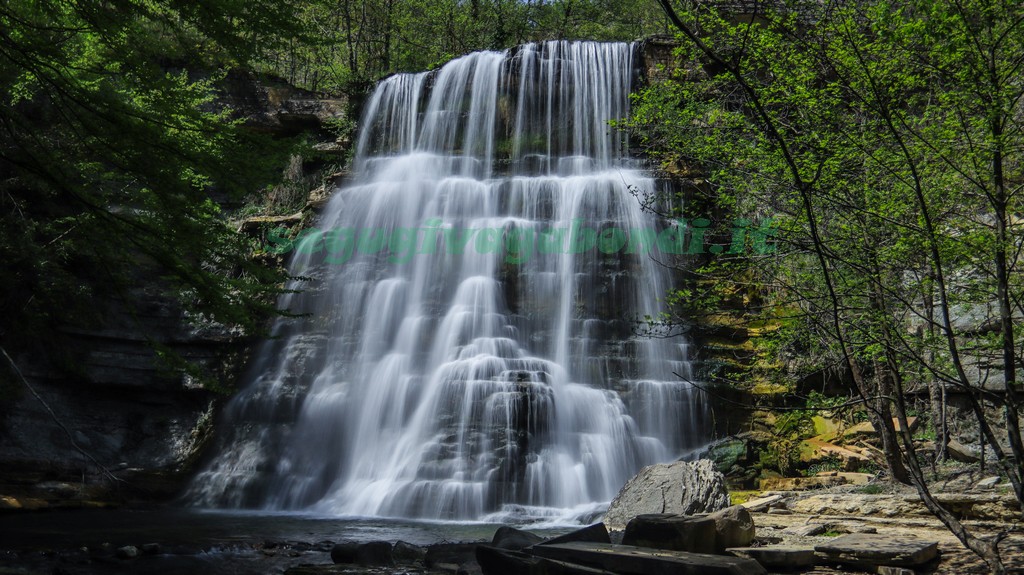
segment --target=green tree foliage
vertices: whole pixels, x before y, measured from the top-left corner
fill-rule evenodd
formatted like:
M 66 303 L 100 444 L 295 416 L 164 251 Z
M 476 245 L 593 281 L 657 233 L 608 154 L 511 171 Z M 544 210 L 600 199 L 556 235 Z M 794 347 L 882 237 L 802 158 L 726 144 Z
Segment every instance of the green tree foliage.
M 265 178 L 266 149 L 211 105 L 214 84 L 228 66 L 243 66 L 300 29 L 287 3 L 238 1 L 180 2 L 175 0 L 109 1 L 12 0 L 0 6 L 0 203 L 0 260 L 5 263 L 0 282 L 0 337 L 7 346 L 51 339 L 49 329 L 97 309 L 93 297 L 113 294 L 128 287 L 140 268 L 154 269 L 193 311 L 218 322 L 255 328 L 273 304 L 269 295 L 277 290 L 278 274 L 248 263 L 249 245 L 226 226 L 211 193 L 230 198 L 251 190 Z
M 948 386 L 969 397 L 987 443 L 997 455 L 1020 500 L 1024 500 L 1017 371 L 1024 345 L 1016 325 L 1023 315 L 1020 262 L 1024 228 L 1021 221 L 1021 162 L 1024 151 L 1020 73 L 1024 57 L 1024 9 L 1016 4 L 984 0 L 781 3 L 752 17 L 737 18 L 699 3 L 677 12 L 668 0 L 661 1 L 682 33 L 681 61 L 695 63 L 679 72 L 672 81 L 650 87 L 637 98 L 633 127 L 644 143 L 666 160 L 698 166 L 739 214 L 775 214 L 780 224 L 780 252 L 759 264 L 780 299 L 798 304 L 802 322 L 792 335 L 849 373 L 881 433 L 892 475 L 915 485 L 928 507 L 996 571 L 1003 571 L 995 540 L 979 540 L 930 496 L 908 431 L 897 435 L 891 417 L 906 418 L 906 392 Z M 1005 414 L 999 422 L 986 416 L 985 403 L 997 404 Z M 1002 380 L 999 386 L 984 389 L 980 380 Z
M 475 50 L 508 48 L 526 42 L 555 39 L 632 40 L 651 33 L 665 31 L 665 18 L 654 0 L 409 0 L 314 0 L 301 4 L 300 19 L 315 31 L 308 39 L 287 43 L 267 53 L 263 63 L 266 68 L 296 84 L 314 90 L 343 91 L 397 71 L 420 71 L 433 68 L 455 57 Z

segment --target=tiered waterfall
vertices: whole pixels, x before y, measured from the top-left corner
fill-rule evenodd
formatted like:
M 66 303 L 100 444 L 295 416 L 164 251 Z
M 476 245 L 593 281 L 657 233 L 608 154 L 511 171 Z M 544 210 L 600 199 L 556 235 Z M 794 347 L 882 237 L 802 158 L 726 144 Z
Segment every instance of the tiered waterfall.
M 430 73 L 394 75 L 381 82 L 365 105 L 351 182 L 336 190 L 316 227 L 295 245 L 290 266 L 300 292 L 283 297 L 282 305 L 304 317 L 280 320 L 254 362 L 247 387 L 227 406 L 218 455 L 194 481 L 188 497 L 200 506 L 314 511 L 338 515 L 449 519 L 575 517 L 606 503 L 642 465 L 673 459 L 702 441 L 700 396 L 685 380 L 691 372 L 684 339 L 644 337 L 643 319 L 659 315 L 672 275 L 653 238 L 667 225 L 642 209 L 635 193 L 653 192 L 657 184 L 628 157 L 625 137 L 610 122 L 625 117 L 634 70 L 633 45 L 551 42 L 461 57 Z

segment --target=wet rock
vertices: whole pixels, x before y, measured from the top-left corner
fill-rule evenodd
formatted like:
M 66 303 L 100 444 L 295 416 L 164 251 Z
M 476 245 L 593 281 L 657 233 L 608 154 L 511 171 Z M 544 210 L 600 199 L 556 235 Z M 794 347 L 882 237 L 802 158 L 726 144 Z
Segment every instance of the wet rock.
M 766 573 L 765 569 L 755 561 L 744 558 L 662 550 L 647 549 L 625 545 L 613 545 L 583 542 L 574 542 L 554 545 L 539 545 L 531 548 L 530 553 L 537 556 L 609 571 L 623 575 L 647 575 L 655 573 L 670 573 L 682 575 L 758 575 Z
M 716 527 L 714 519 L 707 517 L 697 517 L 667 514 L 649 514 L 638 516 L 631 520 L 626 527 L 622 542 L 624 545 L 699 553 L 715 553 L 717 548 L 716 541 Z
M 393 546 L 392 551 L 395 561 L 400 564 L 409 564 L 423 562 L 426 556 L 427 550 L 423 547 L 402 541 L 397 541 Z
M 338 564 L 350 564 L 356 562 L 356 552 L 360 544 L 353 542 L 339 542 L 332 547 L 330 554 L 333 563 Z
M 482 569 L 479 563 L 475 560 L 459 565 L 455 575 L 483 575 Z
M 714 463 L 708 460 L 701 460 L 694 462 L 675 462 L 668 464 L 657 464 L 646 467 L 626 483 L 612 502 L 603 520 L 609 529 L 617 530 L 625 528 L 630 519 L 642 514 L 673 514 L 690 515 L 717 511 L 728 507 L 729 499 L 724 476 L 714 469 Z
M 396 563 L 394 562 L 392 543 L 385 541 L 376 541 L 361 544 L 357 547 L 355 557 L 355 562 L 360 565 L 375 566 L 392 566 Z
M 118 558 L 123 559 L 132 559 L 137 558 L 140 554 L 139 550 L 136 546 L 126 545 L 128 546 L 118 547 L 115 553 Z
M 880 565 L 900 567 L 911 567 L 925 564 L 938 556 L 937 543 L 908 537 L 895 537 L 888 535 L 858 534 L 843 535 L 827 543 L 815 546 L 815 551 L 823 555 L 830 561 L 860 566 L 876 566 Z
M 331 552 L 335 544 L 333 541 L 328 540 L 324 540 L 316 543 L 311 546 L 311 550 L 319 552 Z
M 478 543 L 445 543 L 441 544 L 434 544 L 427 547 L 426 553 L 424 559 L 425 567 L 432 568 L 442 565 L 449 565 L 456 566 L 465 564 L 475 560 L 477 547 L 481 544 Z
M 141 546 L 141 550 L 143 554 L 150 555 L 159 555 L 162 551 L 162 546 L 158 543 L 149 543 Z
M 560 536 L 545 540 L 540 544 L 555 544 L 573 542 L 584 542 L 611 543 L 609 533 L 606 527 L 603 523 L 598 523 Z
M 809 547 L 786 546 L 780 545 L 772 545 L 760 547 L 747 547 L 731 548 L 726 551 L 734 556 L 752 559 L 769 569 L 790 570 L 800 570 L 812 567 L 815 563 L 815 553 L 813 548 Z
M 490 544 L 494 547 L 507 550 L 521 550 L 544 540 L 543 538 L 534 534 L 508 526 L 501 526 L 495 533 Z

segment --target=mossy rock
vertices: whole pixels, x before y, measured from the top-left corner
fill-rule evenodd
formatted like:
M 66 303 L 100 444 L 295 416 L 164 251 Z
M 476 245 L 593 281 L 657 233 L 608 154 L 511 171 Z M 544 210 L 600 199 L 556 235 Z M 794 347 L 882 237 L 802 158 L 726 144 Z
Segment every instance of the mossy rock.
M 839 435 L 840 429 L 840 424 L 833 420 L 819 415 L 811 417 L 814 427 L 814 434 L 825 440 L 828 440 Z
M 707 458 L 712 460 L 715 464 L 716 469 L 723 473 L 726 473 L 735 466 L 743 464 L 747 459 L 749 455 L 749 447 L 746 441 L 738 439 L 734 439 L 721 442 L 714 445 L 710 448 Z

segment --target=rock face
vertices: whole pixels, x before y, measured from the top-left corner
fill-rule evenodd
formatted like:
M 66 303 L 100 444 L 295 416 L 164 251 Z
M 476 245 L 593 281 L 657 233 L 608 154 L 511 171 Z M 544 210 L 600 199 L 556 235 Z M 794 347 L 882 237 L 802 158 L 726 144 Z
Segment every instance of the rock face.
M 75 445 L 127 482 L 131 496 L 157 500 L 177 495 L 191 465 L 198 457 L 212 427 L 216 393 L 202 387 L 190 374 L 169 369 L 153 348 L 153 342 L 198 367 L 208 377 L 219 382 L 229 382 L 244 362 L 249 342 L 237 332 L 190 318 L 164 290 L 156 273 L 140 263 L 132 280 L 137 284 L 127 291 L 96 296 L 92 301 L 99 318 L 90 325 L 64 325 L 51 336 L 60 353 L 15 355 L 21 372 L 71 434 L 66 435 L 46 409 L 16 380 L 9 381 L 9 390 L 1 382 L 0 431 L 0 494 L 37 499 L 51 506 L 73 505 L 75 501 L 118 499 L 125 495 L 91 464 L 85 464 Z M 75 486 L 73 490 L 49 488 L 53 479 Z
M 603 521 L 610 530 L 623 530 L 633 517 L 646 514 L 666 514 L 691 515 L 719 511 L 729 506 L 729 499 L 724 476 L 715 469 L 713 462 L 705 459 L 694 462 L 676 462 L 668 464 L 657 464 L 646 467 L 626 483 L 613 501 Z
M 41 506 L 75 506 L 85 502 L 133 499 L 161 500 L 177 496 L 211 436 L 213 417 L 222 395 L 205 387 L 174 361 L 164 361 L 161 356 L 171 355 L 194 366 L 205 378 L 229 389 L 238 377 L 254 342 L 240 332 L 185 313 L 174 295 L 180 287 L 167 284 L 145 257 L 135 256 L 139 261 L 131 277 L 121 279 L 126 288 L 94 293 L 89 318 L 62 315 L 51 336 L 52 350 L 23 351 L 13 354 L 18 367 L 68 431 L 66 435 L 47 410 L 17 380 L 0 379 L 0 434 L 7 440 L 0 443 L 0 494 L 19 500 L 39 501 Z M 218 98 L 208 106 L 212 110 L 230 109 L 232 117 L 243 121 L 250 130 L 285 137 L 306 132 L 322 139 L 330 135 L 326 124 L 349 113 L 348 98 L 328 98 L 289 86 L 285 82 L 235 70 L 218 83 Z M 71 482 L 79 487 L 74 493 L 54 493 L 39 484 L 48 478 Z M 116 487 L 80 453 L 79 448 L 127 483 Z M 237 202 L 214 190 L 210 198 L 230 208 Z
M 297 135 L 305 132 L 322 130 L 329 120 L 346 116 L 349 101 L 346 97 L 328 98 L 290 85 L 282 79 L 233 69 L 220 84 L 219 104 L 232 110 L 234 117 L 243 119 L 248 127 L 284 137 Z

